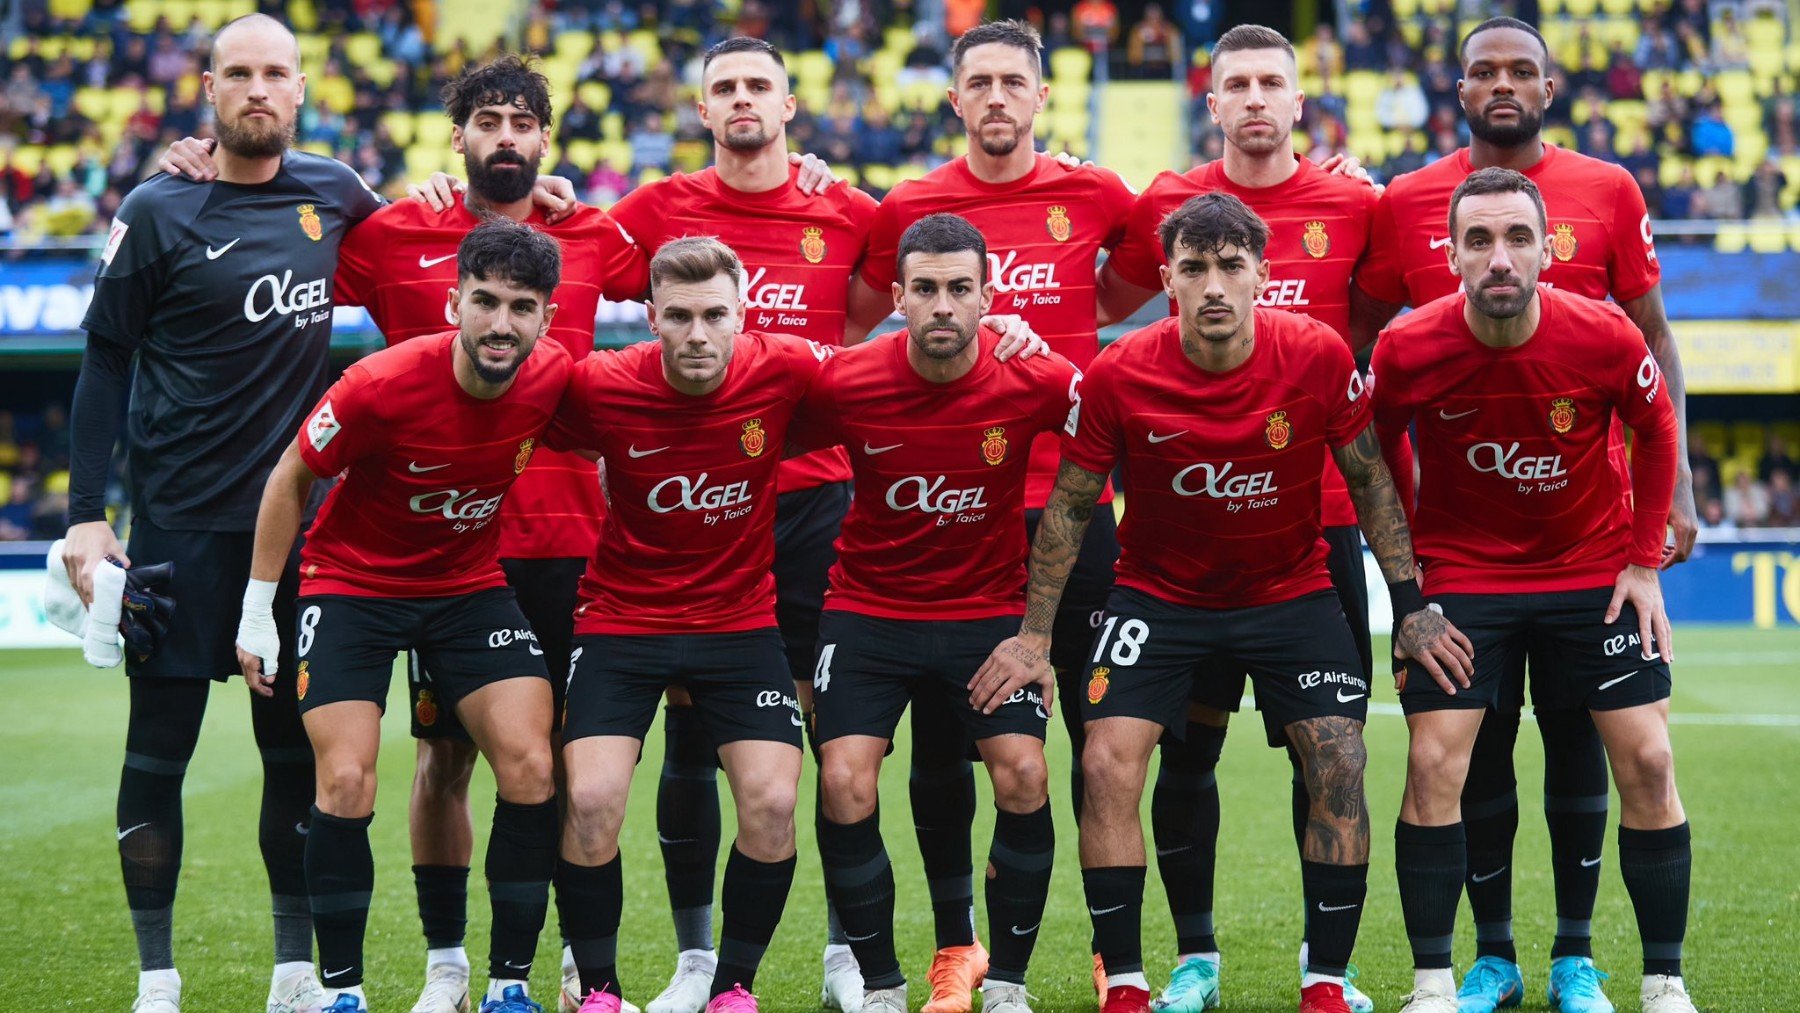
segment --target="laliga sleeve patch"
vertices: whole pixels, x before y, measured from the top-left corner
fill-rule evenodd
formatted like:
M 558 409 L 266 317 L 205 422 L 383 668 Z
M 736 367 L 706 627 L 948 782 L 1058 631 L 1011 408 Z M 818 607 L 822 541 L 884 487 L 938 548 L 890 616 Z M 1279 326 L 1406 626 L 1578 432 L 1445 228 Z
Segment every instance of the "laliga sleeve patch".
M 109 266 L 121 245 L 124 238 L 129 230 L 128 224 L 121 219 L 115 218 L 112 223 L 109 232 L 108 239 L 101 258 L 103 266 Z
M 336 419 L 330 402 L 326 401 L 306 423 L 306 436 L 313 450 L 322 452 L 340 430 L 341 426 Z

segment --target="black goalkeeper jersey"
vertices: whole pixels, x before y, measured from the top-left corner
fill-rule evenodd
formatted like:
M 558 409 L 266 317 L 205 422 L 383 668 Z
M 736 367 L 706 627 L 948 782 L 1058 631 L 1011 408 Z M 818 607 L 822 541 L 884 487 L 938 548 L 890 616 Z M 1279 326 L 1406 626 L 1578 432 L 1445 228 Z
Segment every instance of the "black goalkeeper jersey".
M 267 474 L 327 386 L 333 279 L 340 243 L 347 230 L 382 204 L 350 168 L 332 159 L 290 150 L 275 178 L 263 184 L 204 183 L 158 174 L 129 193 L 113 224 L 86 319 L 90 363 L 98 352 L 137 357 L 128 413 L 128 466 L 135 510 L 167 530 L 252 531 Z M 72 477 L 72 517 L 87 515 L 100 491 L 80 467 Z

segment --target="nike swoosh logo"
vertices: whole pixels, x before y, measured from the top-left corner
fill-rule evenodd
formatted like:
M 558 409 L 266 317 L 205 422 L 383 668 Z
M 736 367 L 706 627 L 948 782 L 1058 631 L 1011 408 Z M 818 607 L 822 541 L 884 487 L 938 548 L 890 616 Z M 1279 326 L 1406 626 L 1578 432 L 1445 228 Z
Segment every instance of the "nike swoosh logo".
M 1355 903 L 1333 906 L 1328 906 L 1321 901 L 1317 906 L 1318 910 L 1323 913 L 1331 913 L 1355 909 L 1361 905 Z
M 801 717 L 796 714 L 790 714 L 790 719 L 794 727 L 804 727 L 804 723 Z
M 1042 922 L 1021 930 L 1018 926 L 1011 926 L 1010 931 L 1017 936 L 1026 936 L 1036 931 L 1040 926 Z
M 1362 693 L 1358 693 L 1346 696 L 1339 689 L 1336 694 L 1338 702 L 1343 703 L 1348 703 L 1363 697 L 1367 694 Z
M 633 445 L 628 448 L 628 456 L 634 459 L 646 457 L 670 449 L 667 446 L 659 448 L 655 448 L 642 451 L 638 451 Z
M 1581 859 L 1579 864 L 1585 868 L 1590 868 L 1598 865 L 1602 860 L 1601 856 L 1590 859 Z
M 241 237 L 234 239 L 230 242 L 215 250 L 209 244 L 206 251 L 207 260 L 215 260 L 231 249 L 240 241 Z
M 304 836 L 308 834 L 310 829 L 307 825 L 301 822 L 297 822 L 295 825 L 295 830 L 297 834 Z
M 865 454 L 872 456 L 884 453 L 898 448 L 904 444 L 897 444 L 880 447 L 875 447 L 865 442 Z
M 1447 247 L 1454 241 L 1451 237 L 1445 237 L 1443 238 L 1434 238 L 1429 241 L 1429 249 L 1435 250 Z
M 659 843 L 666 845 L 676 845 L 696 842 L 699 839 L 670 839 L 658 832 Z
M 129 835 L 137 830 L 150 825 L 149 821 L 132 826 L 126 829 L 116 831 L 117 840 L 122 841 Z
M 1167 848 L 1157 848 L 1155 853 L 1159 858 L 1174 854 L 1180 853 L 1191 849 L 1194 845 L 1188 844 L 1175 847 Z
M 1159 435 L 1154 432 L 1148 433 L 1148 441 L 1152 444 L 1159 444 L 1186 434 L 1186 429 L 1172 434 L 1164 435 Z
M 1471 415 L 1479 411 L 1479 409 L 1472 409 L 1454 414 L 1448 413 L 1441 409 L 1438 414 L 1441 420 L 1454 420 Z
M 529 653 L 534 656 L 543 656 L 544 652 L 537 645 L 528 643 L 527 645 Z
M 527 962 L 523 964 L 510 961 L 505 961 L 503 966 L 519 970 L 529 970 L 531 966 L 531 962 Z
M 1473 874 L 1470 878 L 1473 883 L 1483 883 L 1496 877 L 1506 871 L 1507 866 L 1502 867 L 1486 874 Z
M 409 462 L 408 467 L 409 472 L 416 473 L 425 473 L 443 469 L 449 467 L 449 463 L 433 466 L 426 467 L 418 465 L 416 462 Z
M 458 255 L 453 253 L 451 254 L 429 259 L 421 255 L 418 262 L 421 269 L 427 269 L 441 263 L 454 258 Z
M 347 973 L 353 969 L 353 965 L 337 970 L 329 970 L 325 971 L 323 976 L 327 978 L 339 976 Z
M 873 932 L 867 935 L 859 936 L 846 933 L 846 938 L 852 942 L 859 942 L 871 940 L 881 933 Z
M 1640 670 L 1635 670 L 1627 674 L 1601 683 L 1597 688 L 1600 690 L 1605 690 L 1626 680 L 1636 675 Z
M 1101 916 L 1122 910 L 1127 905 L 1121 904 L 1115 906 L 1103 909 L 1092 909 L 1090 906 L 1090 916 Z

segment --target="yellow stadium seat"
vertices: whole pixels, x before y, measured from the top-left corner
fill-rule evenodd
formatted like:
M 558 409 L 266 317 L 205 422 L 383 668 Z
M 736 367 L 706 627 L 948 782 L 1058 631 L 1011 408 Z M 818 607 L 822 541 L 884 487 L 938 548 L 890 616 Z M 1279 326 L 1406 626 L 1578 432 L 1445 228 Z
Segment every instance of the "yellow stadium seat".
M 1690 421 L 1688 431 L 1691 442 L 1697 443 L 1704 448 L 1708 455 L 1717 460 L 1728 456 L 1728 433 L 1724 424 L 1716 421 Z
M 641 29 L 631 32 L 627 37 L 627 44 L 634 48 L 643 56 L 647 66 L 652 67 L 661 62 L 663 55 L 662 47 L 655 31 L 648 29 Z
M 629 173 L 633 163 L 632 151 L 628 142 L 620 141 L 603 141 L 599 149 L 600 157 L 608 161 L 613 168 L 621 172 Z
M 897 180 L 897 174 L 893 166 L 887 165 L 872 164 L 865 165 L 862 175 L 863 183 L 870 187 L 884 191 L 891 189 Z
M 312 69 L 315 74 L 322 71 L 330 46 L 330 37 L 311 33 L 304 33 L 299 36 L 298 41 L 303 67 Z
M 1073 80 L 1089 81 L 1091 77 L 1092 57 L 1086 50 L 1075 47 L 1063 47 L 1052 52 L 1050 59 L 1052 81 Z
M 301 32 L 313 32 L 318 26 L 318 18 L 316 8 L 312 0 L 289 0 L 287 7 L 287 12 L 291 28 Z
M 789 69 L 793 80 L 798 84 L 812 87 L 823 86 L 828 89 L 835 69 L 832 59 L 822 51 L 810 50 L 795 55 L 789 63 Z
M 643 169 L 639 176 L 640 183 L 647 184 L 666 177 L 667 174 L 659 168 L 652 166 L 648 166 Z
M 443 112 L 420 112 L 415 118 L 414 144 L 447 150 L 450 144 L 453 125 Z
M 72 145 L 55 145 L 46 150 L 45 161 L 58 176 L 65 176 L 69 174 L 81 157 L 79 149 Z
M 403 148 L 412 145 L 416 132 L 413 112 L 401 110 L 383 112 L 380 121 L 387 128 L 389 136 L 395 144 Z
M 1766 447 L 1767 436 L 1765 428 L 1760 422 L 1743 420 L 1731 424 L 1732 457 L 1758 459 Z
M 128 0 L 126 7 L 126 18 L 128 26 L 135 32 L 146 33 L 152 29 L 160 13 L 156 0 Z
M 913 32 L 909 27 L 897 24 L 888 26 L 883 33 L 883 49 L 898 53 L 903 57 L 913 49 L 915 44 Z
M 589 107 L 597 112 L 604 110 L 610 105 L 611 91 L 608 85 L 599 81 L 586 81 L 577 86 L 576 92 Z
M 1727 107 L 1755 104 L 1754 83 L 1750 73 L 1742 70 L 1728 70 L 1717 73 L 1713 80 L 1723 105 Z
M 225 0 L 195 0 L 193 7 L 195 16 L 209 29 L 216 29 L 230 20 L 232 16 Z
M 1767 254 L 1784 252 L 1787 248 L 1787 229 L 1781 221 L 1758 221 L 1749 223 L 1748 228 L 1749 248 L 1754 252 Z
M 94 37 L 90 35 L 73 38 L 69 42 L 66 53 L 78 62 L 91 59 L 94 55 L 98 40 Z
M 599 150 L 598 142 L 583 140 L 572 140 L 567 144 L 566 153 L 570 160 L 587 171 L 591 171 L 597 161 Z M 546 159 L 546 163 L 552 163 L 551 159 Z
M 50 0 L 49 11 L 52 17 L 59 20 L 76 21 L 83 19 L 91 8 L 91 0 Z
M 565 31 L 557 34 L 554 39 L 555 49 L 558 55 L 572 58 L 578 62 L 585 60 L 594 50 L 597 40 L 592 32 L 584 31 Z
M 1658 172 L 1658 181 L 1664 188 L 1675 186 L 1679 183 L 1683 173 L 1690 163 L 1688 159 L 1680 156 L 1666 156 L 1661 159 Z
M 943 92 L 930 82 L 914 82 L 900 89 L 899 102 L 904 109 L 930 111 L 937 109 L 943 100 Z
M 389 88 L 397 75 L 397 68 L 395 62 L 385 59 L 378 59 L 361 66 L 373 83 L 384 89 Z
M 1391 6 L 1394 16 L 1401 20 L 1410 20 L 1419 12 L 1419 0 L 1392 0 Z
M 1563 11 L 1568 15 L 1577 19 L 1585 19 L 1594 17 L 1598 9 L 1597 0 L 1564 0 Z
M 1563 0 L 1541 0 L 1540 7 L 1540 14 L 1542 18 L 1546 19 L 1562 16 L 1564 7 Z M 1540 24 L 1540 31 L 1544 26 Z
M 1633 17 L 1636 12 L 1636 0 L 1600 0 L 1600 7 L 1607 15 L 1615 17 Z
M 1734 222 L 1721 222 L 1718 228 L 1714 244 L 1715 250 L 1720 253 L 1729 254 L 1740 253 L 1746 248 L 1748 240 L 1746 228 L 1743 224 Z
M 159 17 L 165 19 L 172 28 L 179 31 L 187 27 L 195 15 L 195 7 L 192 0 L 160 0 Z
M 380 37 L 370 32 L 361 32 L 349 35 L 345 40 L 345 53 L 350 64 L 363 67 L 382 59 L 382 49 Z
M 30 176 L 35 176 L 40 170 L 44 162 L 45 150 L 41 145 L 21 145 L 13 150 L 10 162 L 13 167 Z
M 109 118 L 110 108 L 110 93 L 104 88 L 80 88 L 75 92 L 72 103 L 76 110 L 89 119 L 96 122 L 103 122 Z
M 1690 69 L 1679 72 L 1676 76 L 1676 89 L 1678 93 L 1686 97 L 1691 97 L 1698 93 L 1705 83 L 1705 75 L 1697 69 Z

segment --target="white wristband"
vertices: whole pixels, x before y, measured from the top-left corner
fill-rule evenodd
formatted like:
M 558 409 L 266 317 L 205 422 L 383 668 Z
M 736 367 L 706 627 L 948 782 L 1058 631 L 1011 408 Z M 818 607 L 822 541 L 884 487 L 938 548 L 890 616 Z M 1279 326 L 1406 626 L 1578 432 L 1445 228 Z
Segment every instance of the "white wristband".
M 242 601 L 243 610 L 247 612 L 254 610 L 263 611 L 272 609 L 278 586 L 278 581 L 268 581 L 251 578 L 247 582 Z

